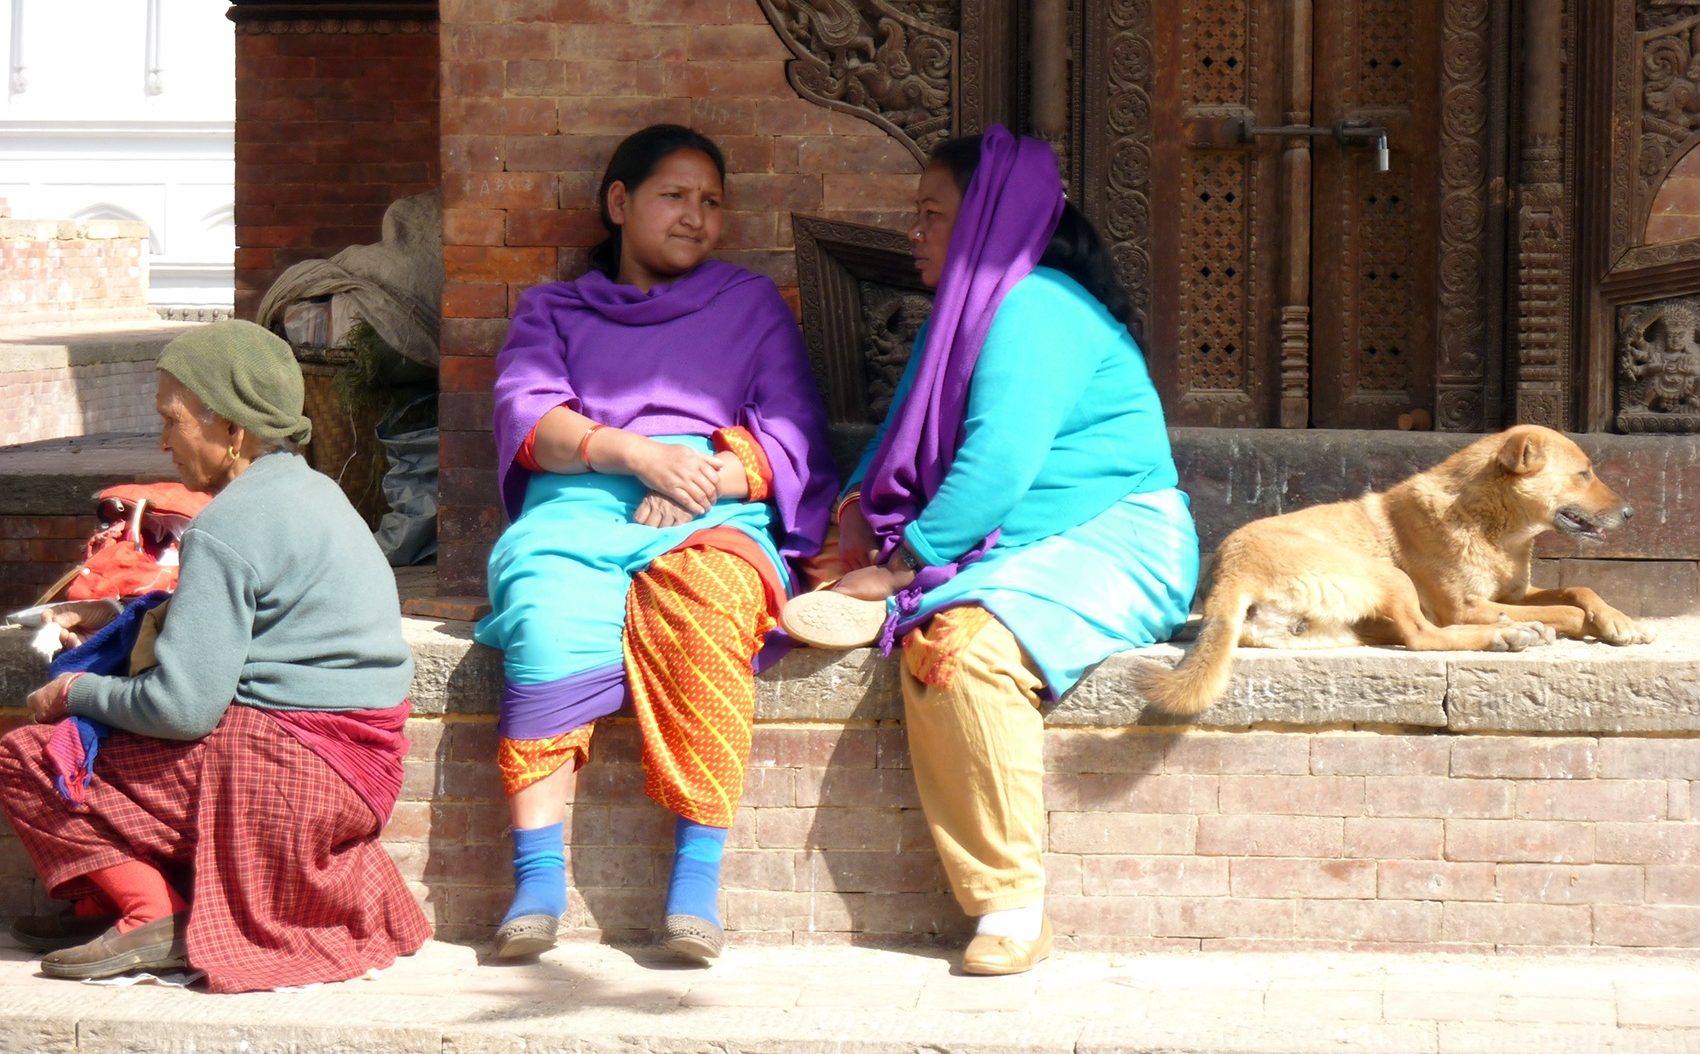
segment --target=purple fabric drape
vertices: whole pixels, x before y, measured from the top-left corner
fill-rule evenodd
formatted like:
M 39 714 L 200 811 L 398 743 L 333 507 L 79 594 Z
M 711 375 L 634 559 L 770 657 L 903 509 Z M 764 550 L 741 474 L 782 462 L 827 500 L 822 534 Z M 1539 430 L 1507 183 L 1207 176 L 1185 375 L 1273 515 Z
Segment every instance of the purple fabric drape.
M 1006 293 L 1034 269 L 1045 250 L 1064 208 L 1064 193 L 1054 152 L 1043 141 L 1017 136 L 994 124 L 982 136 L 980 161 L 965 194 L 955 222 L 912 390 L 893 418 L 863 480 L 860 505 L 880 542 L 880 561 L 887 559 L 903 539 L 903 533 L 941 486 L 960 445 L 971 377 L 993 318 Z M 926 567 L 897 598 L 897 610 L 884 628 L 881 644 L 889 652 L 904 616 L 916 610 L 923 592 L 949 579 L 996 543 L 996 531 L 951 564 Z
M 811 375 L 799 327 L 771 280 L 741 268 L 711 259 L 674 282 L 644 292 L 592 272 L 572 282 L 550 284 L 526 290 L 517 303 L 498 362 L 493 419 L 503 505 L 510 521 L 519 515 L 529 475 L 514 457 L 543 414 L 562 404 L 601 423 L 646 435 L 709 435 L 717 428 L 740 426 L 754 434 L 771 467 L 779 552 L 793 562 L 817 553 L 825 537 L 836 481 L 827 440 L 825 414 Z

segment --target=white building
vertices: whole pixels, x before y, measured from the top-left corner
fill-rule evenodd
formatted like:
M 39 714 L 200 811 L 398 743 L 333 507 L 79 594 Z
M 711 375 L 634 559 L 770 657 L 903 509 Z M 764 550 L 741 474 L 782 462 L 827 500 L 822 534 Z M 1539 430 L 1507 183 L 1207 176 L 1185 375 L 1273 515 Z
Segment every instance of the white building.
M 0 98 L 0 193 L 18 218 L 65 219 L 122 218 L 142 221 L 149 227 L 150 303 L 159 308 L 230 309 L 233 297 L 234 223 L 234 25 L 224 16 L 228 5 L 207 0 L 0 0 L 0 53 L 8 60 L 3 94 Z

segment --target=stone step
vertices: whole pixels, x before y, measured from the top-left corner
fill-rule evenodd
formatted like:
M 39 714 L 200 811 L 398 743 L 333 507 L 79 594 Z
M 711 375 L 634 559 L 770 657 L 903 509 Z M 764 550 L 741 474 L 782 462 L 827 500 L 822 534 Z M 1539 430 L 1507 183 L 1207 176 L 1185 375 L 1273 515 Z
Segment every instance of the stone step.
M 115 432 L 151 432 L 157 430 L 155 361 L 167 343 L 196 324 L 164 321 L 150 313 L 100 317 L 79 317 L 65 322 L 0 328 L 0 447 L 51 439 Z
M 1112 655 L 1046 714 L 1049 726 L 1106 728 L 1180 724 L 1203 728 L 1386 726 L 1439 731 L 1598 734 L 1700 732 L 1700 616 L 1647 620 L 1658 636 L 1652 644 L 1617 648 L 1595 642 L 1565 641 L 1519 653 L 1409 652 L 1394 648 L 1350 648 L 1307 651 L 1240 649 L 1227 697 L 1195 719 L 1178 721 L 1146 705 L 1134 684 L 1139 671 L 1157 664 L 1172 666 L 1191 645 L 1182 641 Z M 837 653 L 797 648 L 758 679 L 757 718 L 764 721 L 896 721 L 902 719 L 896 665 L 869 648 Z M 501 655 L 472 641 L 470 623 L 407 618 L 404 629 L 417 663 L 412 695 L 419 714 L 495 714 L 501 686 Z
M 678 1054 L 711 1049 L 722 1054 L 908 1054 L 917 1050 L 977 1054 L 1314 1054 L 1528 1054 L 1557 1051 L 1661 1054 L 1700 1050 L 1700 963 L 1672 957 L 1149 952 L 1137 955 L 1098 955 L 1064 950 L 1032 973 L 1001 979 L 957 975 L 945 951 L 828 947 L 770 948 L 734 942 L 719 963 L 708 970 L 682 967 L 647 949 L 569 943 L 528 964 L 481 965 L 474 947 L 434 943 L 375 977 L 300 991 L 219 997 L 159 986 L 106 987 L 42 978 L 20 951 L 0 950 L 0 1049 L 61 1052 L 122 1050 L 416 1052 L 433 1054 L 573 1050 L 623 1054 Z
M 169 456 L 160 449 L 157 429 L 150 432 L 103 433 L 43 440 L 0 448 L 0 517 L 85 516 L 92 518 L 95 511 L 94 497 L 101 489 L 114 484 L 176 479 L 176 474 Z

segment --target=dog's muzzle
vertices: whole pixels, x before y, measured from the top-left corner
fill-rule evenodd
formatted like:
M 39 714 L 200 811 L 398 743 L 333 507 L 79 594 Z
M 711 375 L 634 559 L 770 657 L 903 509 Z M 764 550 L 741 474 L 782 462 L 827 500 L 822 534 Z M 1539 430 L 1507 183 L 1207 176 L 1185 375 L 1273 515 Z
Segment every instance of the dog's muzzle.
M 1594 514 L 1577 506 L 1567 506 L 1560 509 L 1554 515 L 1553 524 L 1556 529 L 1566 535 L 1592 541 L 1603 541 L 1605 531 L 1619 526 L 1633 516 L 1633 509 L 1625 505 L 1605 514 Z

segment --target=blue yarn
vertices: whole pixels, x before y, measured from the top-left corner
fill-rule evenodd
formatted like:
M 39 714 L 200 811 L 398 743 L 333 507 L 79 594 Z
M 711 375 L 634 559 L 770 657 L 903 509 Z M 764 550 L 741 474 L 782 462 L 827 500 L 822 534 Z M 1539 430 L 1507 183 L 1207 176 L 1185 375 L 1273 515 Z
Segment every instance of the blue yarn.
M 501 924 L 525 915 L 544 915 L 559 917 L 566 909 L 566 881 L 563 842 L 564 824 L 559 822 L 543 828 L 514 830 L 515 897 Z
M 718 908 L 721 863 L 728 829 L 698 824 L 681 816 L 677 820 L 675 835 L 676 850 L 665 910 L 666 914 L 685 914 L 708 920 L 717 926 L 721 924 Z
M 104 626 L 92 633 L 78 646 L 60 651 L 52 660 L 49 669 L 50 679 L 70 671 L 121 676 L 129 673 L 130 656 L 140 635 L 144 614 L 171 598 L 169 591 L 152 591 L 128 603 L 120 613 Z M 110 732 L 110 727 L 102 722 L 73 715 L 67 719 L 76 733 L 81 749 L 81 759 L 76 765 L 77 771 L 55 774 L 55 784 L 62 798 L 80 805 L 93 778 L 93 767 L 102 742 Z M 80 788 L 74 790 L 68 783 L 68 778 Z

